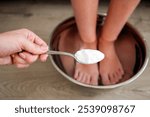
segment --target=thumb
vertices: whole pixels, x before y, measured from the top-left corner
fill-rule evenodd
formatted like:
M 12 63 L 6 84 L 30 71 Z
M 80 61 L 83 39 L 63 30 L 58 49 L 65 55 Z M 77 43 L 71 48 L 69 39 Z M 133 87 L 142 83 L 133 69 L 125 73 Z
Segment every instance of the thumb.
M 24 40 L 24 42 L 22 44 L 22 49 L 33 54 L 42 54 L 48 51 L 48 46 L 46 45 L 39 45 L 29 40 Z

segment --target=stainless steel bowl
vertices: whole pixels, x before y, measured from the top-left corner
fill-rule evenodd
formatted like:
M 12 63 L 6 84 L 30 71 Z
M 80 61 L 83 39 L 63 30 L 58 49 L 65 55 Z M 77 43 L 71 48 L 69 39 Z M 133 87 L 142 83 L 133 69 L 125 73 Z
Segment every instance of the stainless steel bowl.
M 131 24 L 127 23 L 126 23 L 122 31 L 122 32 L 125 31 L 131 32 L 137 44 L 136 57 L 136 62 L 134 66 L 134 75 L 130 78 L 126 80 L 116 84 L 112 85 L 105 86 L 103 85 L 99 85 L 97 86 L 84 84 L 73 79 L 74 78 L 66 73 L 59 56 L 57 55 L 50 55 L 50 59 L 55 69 L 62 75 L 67 79 L 74 83 L 79 85 L 82 86 L 91 88 L 102 89 L 110 89 L 125 85 L 130 83 L 139 77 L 142 73 L 146 67 L 148 63 L 149 58 L 148 53 L 148 49 L 147 45 L 146 40 L 144 40 L 140 34 Z M 58 47 L 59 45 L 60 37 L 63 31 L 64 31 L 72 27 L 76 27 L 76 25 L 74 17 L 72 17 L 67 19 L 58 25 L 53 32 L 50 38 L 50 40 L 49 45 L 51 50 L 54 50 L 59 51 Z M 97 20 L 97 28 L 98 30 L 100 26 L 102 26 L 106 16 L 105 14 L 99 14 Z M 120 35 L 122 34 L 121 32 Z

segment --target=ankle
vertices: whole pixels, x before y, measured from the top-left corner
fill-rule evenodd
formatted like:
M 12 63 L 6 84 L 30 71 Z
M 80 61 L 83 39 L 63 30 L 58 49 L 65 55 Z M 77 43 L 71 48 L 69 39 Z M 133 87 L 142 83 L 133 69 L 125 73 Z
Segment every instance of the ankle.
M 115 42 L 116 41 L 109 41 L 105 39 L 101 38 L 100 38 L 98 43 L 100 47 L 101 46 L 108 46 L 106 47 L 114 46 Z
M 82 39 L 83 43 L 88 43 L 86 44 L 90 43 L 88 44 L 95 43 L 97 42 L 97 40 L 98 39 L 94 38 L 87 39 L 89 38 L 85 39 Z
M 91 49 L 97 49 L 97 41 L 92 42 L 88 43 L 90 42 L 83 42 L 82 44 L 82 48 Z
M 115 42 L 113 41 L 108 41 L 106 40 L 101 38 L 99 41 L 98 46 L 99 50 L 103 52 L 105 55 L 105 57 L 112 56 L 110 55 L 115 54 Z
M 81 35 L 81 40 L 85 43 L 93 43 L 97 41 L 96 33 L 95 33 L 91 31 L 92 32 L 88 31 L 90 32 L 87 32 L 83 35 Z

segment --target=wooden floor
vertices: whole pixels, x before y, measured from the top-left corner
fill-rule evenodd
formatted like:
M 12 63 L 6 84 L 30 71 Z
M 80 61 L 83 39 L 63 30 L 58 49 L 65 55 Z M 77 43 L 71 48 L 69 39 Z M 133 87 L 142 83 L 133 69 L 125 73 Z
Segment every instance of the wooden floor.
M 141 76 L 136 80 L 132 83 L 125 86 L 114 89 L 108 90 L 104 90 L 92 89 L 79 86 L 69 81 L 59 74 L 52 65 L 49 59 L 44 63 L 39 62 L 34 63 L 31 67 L 24 69 L 18 69 L 13 66 L 0 66 L 0 99 L 141 99 L 150 99 L 150 63 L 147 67 Z M 33 31 L 46 41 L 48 44 L 50 35 L 54 28 L 62 21 L 68 17 L 73 15 L 72 12 L 71 5 L 68 3 L 62 3 L 52 3 L 0 3 L 0 32 L 2 32 L 22 28 L 27 28 Z M 150 3 L 141 3 L 129 20 L 141 33 L 146 40 L 150 48 Z M 101 4 L 99 12 L 106 12 L 107 4 Z

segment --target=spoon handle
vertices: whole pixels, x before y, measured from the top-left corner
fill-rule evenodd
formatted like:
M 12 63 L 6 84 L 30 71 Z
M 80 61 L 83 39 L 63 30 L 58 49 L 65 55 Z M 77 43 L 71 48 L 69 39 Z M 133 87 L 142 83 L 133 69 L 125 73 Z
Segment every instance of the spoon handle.
M 57 51 L 50 50 L 46 53 L 52 55 L 58 55 L 56 54 L 61 55 L 63 55 L 70 56 L 74 58 L 75 56 L 72 54 L 67 52 Z

